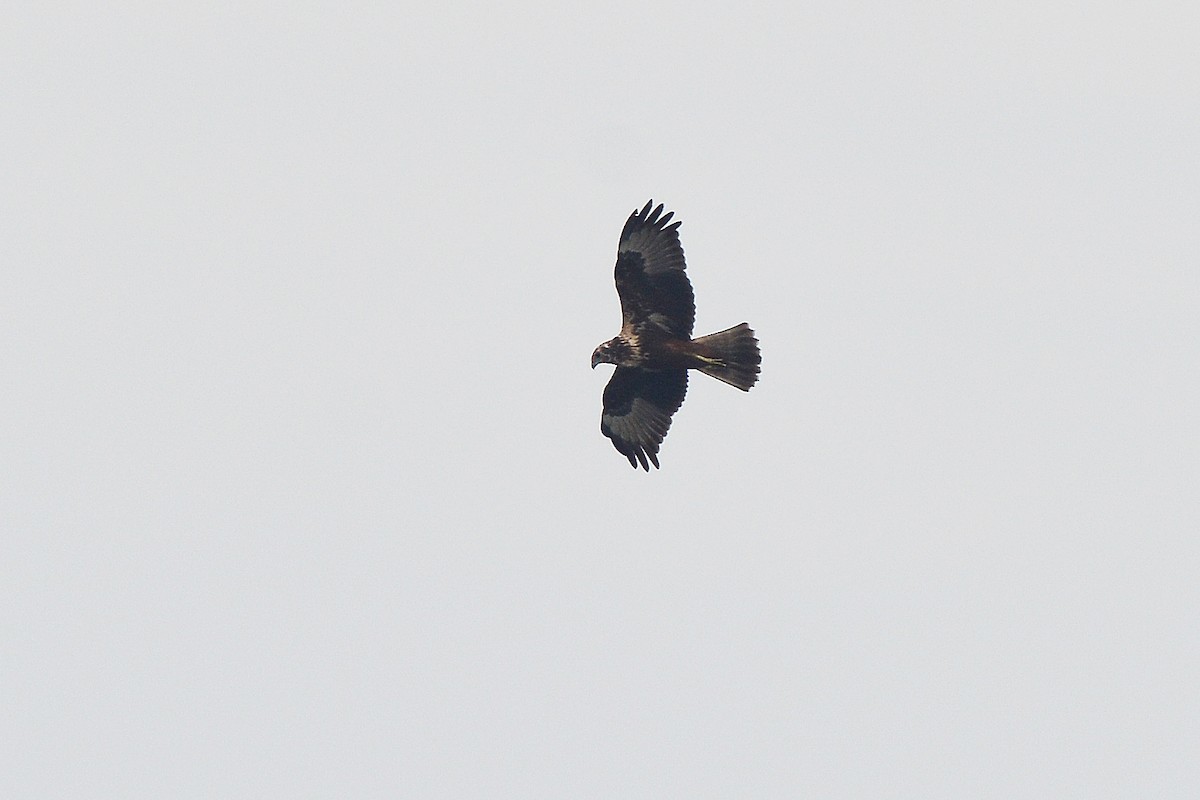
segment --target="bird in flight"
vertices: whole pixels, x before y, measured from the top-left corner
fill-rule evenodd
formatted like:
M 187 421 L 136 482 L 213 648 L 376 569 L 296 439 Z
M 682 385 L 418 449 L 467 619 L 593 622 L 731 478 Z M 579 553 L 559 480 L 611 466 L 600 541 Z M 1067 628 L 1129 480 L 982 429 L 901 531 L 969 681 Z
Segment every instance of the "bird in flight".
M 640 212 L 635 210 L 626 222 L 620 238 L 614 277 L 622 311 L 622 325 L 618 336 L 596 347 L 590 364 L 610 363 L 617 366 L 603 393 L 601 431 L 634 468 L 659 467 L 658 452 L 671 424 L 671 418 L 684 401 L 689 369 L 696 369 L 746 392 L 757 382 L 761 360 L 758 342 L 747 323 L 692 340 L 695 311 L 693 291 L 685 270 L 685 260 L 678 233 L 679 221 L 669 224 L 674 212 L 663 213 L 663 205 L 654 206 L 651 199 Z

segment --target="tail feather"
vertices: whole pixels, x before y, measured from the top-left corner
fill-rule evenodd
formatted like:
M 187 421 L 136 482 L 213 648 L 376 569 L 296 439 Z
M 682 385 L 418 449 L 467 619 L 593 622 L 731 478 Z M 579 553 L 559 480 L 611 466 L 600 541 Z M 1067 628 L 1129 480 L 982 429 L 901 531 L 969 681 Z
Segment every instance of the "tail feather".
M 747 323 L 742 323 L 732 328 L 695 339 L 696 351 L 702 363 L 696 367 L 704 373 L 747 392 L 757 382 L 760 371 L 761 357 L 757 339 Z

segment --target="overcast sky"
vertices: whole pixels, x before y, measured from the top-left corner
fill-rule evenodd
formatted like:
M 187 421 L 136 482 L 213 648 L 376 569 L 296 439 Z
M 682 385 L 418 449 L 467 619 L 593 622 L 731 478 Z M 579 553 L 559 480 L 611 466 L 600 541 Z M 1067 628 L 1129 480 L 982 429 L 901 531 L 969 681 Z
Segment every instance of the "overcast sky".
M 1200 12 L 1194 3 L 633 3 L 446 4 L 22 4 L 0 20 L 0 404 L 0 796 L 94 798 L 1075 798 L 1200 796 L 1200 323 Z M 677 213 L 697 301 L 698 335 L 748 321 L 762 339 L 763 378 L 749 395 L 697 374 L 651 474 L 633 470 L 597 429 L 608 366 L 589 370 L 590 352 L 620 326 L 611 268 L 624 219 L 652 197 Z

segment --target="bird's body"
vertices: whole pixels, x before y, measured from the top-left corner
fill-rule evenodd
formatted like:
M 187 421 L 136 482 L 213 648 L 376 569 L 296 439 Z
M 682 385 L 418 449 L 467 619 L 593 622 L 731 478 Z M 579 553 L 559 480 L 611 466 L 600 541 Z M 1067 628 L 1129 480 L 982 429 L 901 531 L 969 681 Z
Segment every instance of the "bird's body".
M 651 463 L 658 468 L 657 453 L 670 425 L 671 415 L 680 407 L 686 392 L 688 369 L 696 369 L 747 392 L 757 380 L 761 361 L 757 341 L 747 323 L 692 340 L 695 306 L 678 235 L 679 222 L 667 225 L 674 213 L 662 214 L 662 204 L 652 210 L 653 201 L 631 215 L 622 231 L 614 277 L 622 308 L 622 327 L 617 337 L 596 347 L 591 364 L 610 363 L 618 366 L 604 392 L 601 431 L 632 464 L 648 471 Z

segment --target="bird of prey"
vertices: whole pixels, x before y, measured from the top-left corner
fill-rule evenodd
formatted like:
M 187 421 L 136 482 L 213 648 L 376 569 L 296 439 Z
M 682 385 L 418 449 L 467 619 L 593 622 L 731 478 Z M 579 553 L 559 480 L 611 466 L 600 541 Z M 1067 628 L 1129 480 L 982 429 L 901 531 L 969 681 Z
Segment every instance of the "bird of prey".
M 663 214 L 663 204 L 654 208 L 652 199 L 639 211 L 635 210 L 626 222 L 620 238 L 614 277 L 622 311 L 622 325 L 618 336 L 596 347 L 590 364 L 611 363 L 617 367 L 603 393 L 601 431 L 634 468 L 659 468 L 658 451 L 671 423 L 671 417 L 681 405 L 687 389 L 688 369 L 696 369 L 746 392 L 757 382 L 761 360 L 758 342 L 747 323 L 692 340 L 695 311 L 693 291 L 685 270 L 685 260 L 678 233 L 679 221 L 669 224 L 674 212 Z

